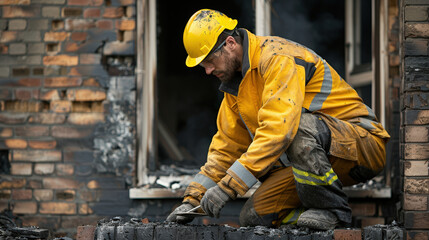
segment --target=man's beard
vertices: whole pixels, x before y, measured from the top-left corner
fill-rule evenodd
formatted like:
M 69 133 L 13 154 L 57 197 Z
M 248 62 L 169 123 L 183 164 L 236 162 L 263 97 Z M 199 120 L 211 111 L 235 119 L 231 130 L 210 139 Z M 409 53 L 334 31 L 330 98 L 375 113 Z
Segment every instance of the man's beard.
M 216 72 L 216 71 L 212 74 L 216 75 L 220 73 L 224 74 L 218 79 L 222 82 L 225 83 L 226 83 L 232 80 L 236 73 L 236 72 L 240 67 L 240 62 L 238 58 L 237 57 L 231 58 L 227 57 L 226 59 L 225 57 L 225 64 L 226 68 L 224 71 Z

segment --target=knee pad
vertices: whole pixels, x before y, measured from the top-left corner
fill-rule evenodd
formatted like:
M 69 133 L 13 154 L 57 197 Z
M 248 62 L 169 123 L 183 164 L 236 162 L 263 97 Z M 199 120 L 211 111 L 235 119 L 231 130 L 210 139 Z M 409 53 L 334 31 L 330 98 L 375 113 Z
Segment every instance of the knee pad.
M 288 155 L 293 156 L 295 152 L 308 151 L 308 147 L 312 146 L 306 143 L 310 142 L 315 143 L 323 148 L 325 152 L 329 152 L 330 143 L 331 139 L 331 135 L 330 131 L 328 127 L 321 117 L 316 114 L 307 113 L 303 113 L 300 118 L 300 122 L 297 133 L 293 141 L 288 150 Z

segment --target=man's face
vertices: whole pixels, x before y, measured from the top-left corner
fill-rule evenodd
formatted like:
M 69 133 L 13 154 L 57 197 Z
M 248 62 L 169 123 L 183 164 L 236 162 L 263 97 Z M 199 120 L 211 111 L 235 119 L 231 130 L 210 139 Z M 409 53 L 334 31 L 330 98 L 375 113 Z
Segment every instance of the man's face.
M 235 72 L 239 70 L 240 66 L 240 62 L 237 56 L 231 52 L 224 48 L 226 43 L 222 43 L 219 49 L 208 55 L 199 65 L 205 68 L 206 74 L 210 75 L 211 74 L 215 76 L 222 82 L 227 82 L 231 80 L 235 74 Z

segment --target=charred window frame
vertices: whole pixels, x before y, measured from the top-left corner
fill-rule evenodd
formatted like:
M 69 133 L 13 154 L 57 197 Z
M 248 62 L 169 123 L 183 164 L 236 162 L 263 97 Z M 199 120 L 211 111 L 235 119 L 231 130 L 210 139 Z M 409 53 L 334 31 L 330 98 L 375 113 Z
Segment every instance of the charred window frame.
M 386 116 L 389 108 L 386 105 L 386 88 L 389 75 L 388 72 L 388 39 L 387 35 L 388 17 L 388 0 L 347 0 L 345 7 L 345 37 L 346 41 L 345 48 L 345 78 L 348 83 L 355 88 L 366 104 L 373 109 L 376 115 L 382 124 L 386 127 Z M 377 188 L 355 186 L 351 188 L 346 188 L 349 197 L 364 197 L 387 198 L 391 197 L 391 166 L 390 159 L 387 159 L 386 167 L 384 172 L 375 178 Z

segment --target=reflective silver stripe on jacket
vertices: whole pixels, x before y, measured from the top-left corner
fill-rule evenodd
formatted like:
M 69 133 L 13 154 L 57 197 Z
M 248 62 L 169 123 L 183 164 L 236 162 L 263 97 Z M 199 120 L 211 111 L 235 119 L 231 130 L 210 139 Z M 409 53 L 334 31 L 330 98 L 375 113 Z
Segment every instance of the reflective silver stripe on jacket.
M 235 161 L 234 164 L 227 170 L 233 172 L 238 176 L 239 176 L 241 180 L 245 183 L 248 188 L 250 188 L 255 184 L 256 184 L 258 180 L 254 177 L 254 175 L 245 168 L 239 161 Z
M 212 187 L 216 186 L 216 184 L 213 180 L 206 176 L 202 174 L 198 173 L 194 178 L 193 181 L 198 183 L 205 187 L 207 189 L 211 188 Z
M 309 107 L 309 111 L 313 112 L 322 109 L 323 104 L 330 94 L 332 89 L 332 77 L 331 72 L 329 66 L 326 62 L 327 61 L 323 60 L 324 68 L 324 78 L 322 84 L 322 86 L 319 93 L 316 94 L 316 95 L 313 99 Z

